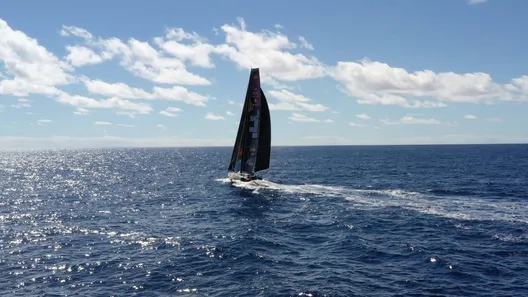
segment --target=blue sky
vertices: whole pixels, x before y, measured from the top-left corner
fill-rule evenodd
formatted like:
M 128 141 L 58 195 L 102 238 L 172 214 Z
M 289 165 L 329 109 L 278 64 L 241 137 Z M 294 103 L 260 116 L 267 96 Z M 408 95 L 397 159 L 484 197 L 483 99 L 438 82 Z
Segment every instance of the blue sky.
M 481 143 L 528 142 L 527 122 L 528 76 L 524 55 L 528 50 L 525 34 L 527 1 L 518 0 L 344 1 L 331 5 L 326 1 L 301 5 L 295 1 L 269 1 L 261 5 L 240 1 L 156 1 L 138 2 L 98 1 L 85 2 L 57 1 L 48 2 L 23 0 L 0 5 L 0 148 L 135 146 L 197 146 L 233 144 L 251 67 L 260 67 L 265 92 L 272 110 L 272 145 Z

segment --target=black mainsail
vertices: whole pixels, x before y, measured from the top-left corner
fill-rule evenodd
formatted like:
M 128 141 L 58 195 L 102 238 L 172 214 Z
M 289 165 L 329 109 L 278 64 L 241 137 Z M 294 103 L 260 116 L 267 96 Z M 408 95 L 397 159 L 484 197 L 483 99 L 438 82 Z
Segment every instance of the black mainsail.
M 232 172 L 237 172 L 248 175 L 252 175 L 256 172 L 263 170 L 268 169 L 270 164 L 271 138 L 271 128 L 270 113 L 266 97 L 260 86 L 260 77 L 259 68 L 252 68 L 251 71 L 238 130 L 228 170 Z

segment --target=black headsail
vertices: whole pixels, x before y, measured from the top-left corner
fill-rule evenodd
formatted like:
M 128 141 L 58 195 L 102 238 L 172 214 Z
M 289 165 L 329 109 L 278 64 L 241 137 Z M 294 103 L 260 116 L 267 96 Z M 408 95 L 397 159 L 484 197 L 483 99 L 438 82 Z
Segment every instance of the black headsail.
M 269 168 L 271 140 L 271 125 L 269 109 L 265 95 L 260 86 L 260 76 L 258 68 L 253 68 L 251 72 L 241 117 L 240 119 L 238 131 L 229 166 L 229 171 L 239 171 L 251 174 L 252 173 Z

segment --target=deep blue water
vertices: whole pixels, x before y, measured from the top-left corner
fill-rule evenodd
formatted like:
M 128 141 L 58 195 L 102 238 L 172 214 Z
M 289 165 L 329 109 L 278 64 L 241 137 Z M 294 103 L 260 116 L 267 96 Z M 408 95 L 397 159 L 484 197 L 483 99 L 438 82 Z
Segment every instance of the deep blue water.
M 272 149 L 271 169 L 263 173 L 265 187 L 233 185 L 225 182 L 231 148 L 108 149 L 0 152 L 0 291 L 3 296 L 411 296 L 528 296 L 528 145 L 468 145 L 457 146 L 276 147 Z

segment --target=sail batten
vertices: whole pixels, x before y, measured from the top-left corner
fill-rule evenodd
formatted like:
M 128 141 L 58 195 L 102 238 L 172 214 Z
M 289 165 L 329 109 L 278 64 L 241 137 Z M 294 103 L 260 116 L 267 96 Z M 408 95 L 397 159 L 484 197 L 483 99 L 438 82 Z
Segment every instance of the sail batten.
M 270 114 L 267 100 L 260 84 L 260 74 L 258 68 L 253 68 L 251 71 L 239 125 L 228 170 L 231 171 L 252 174 L 258 171 L 269 168 L 271 139 L 271 131 Z

